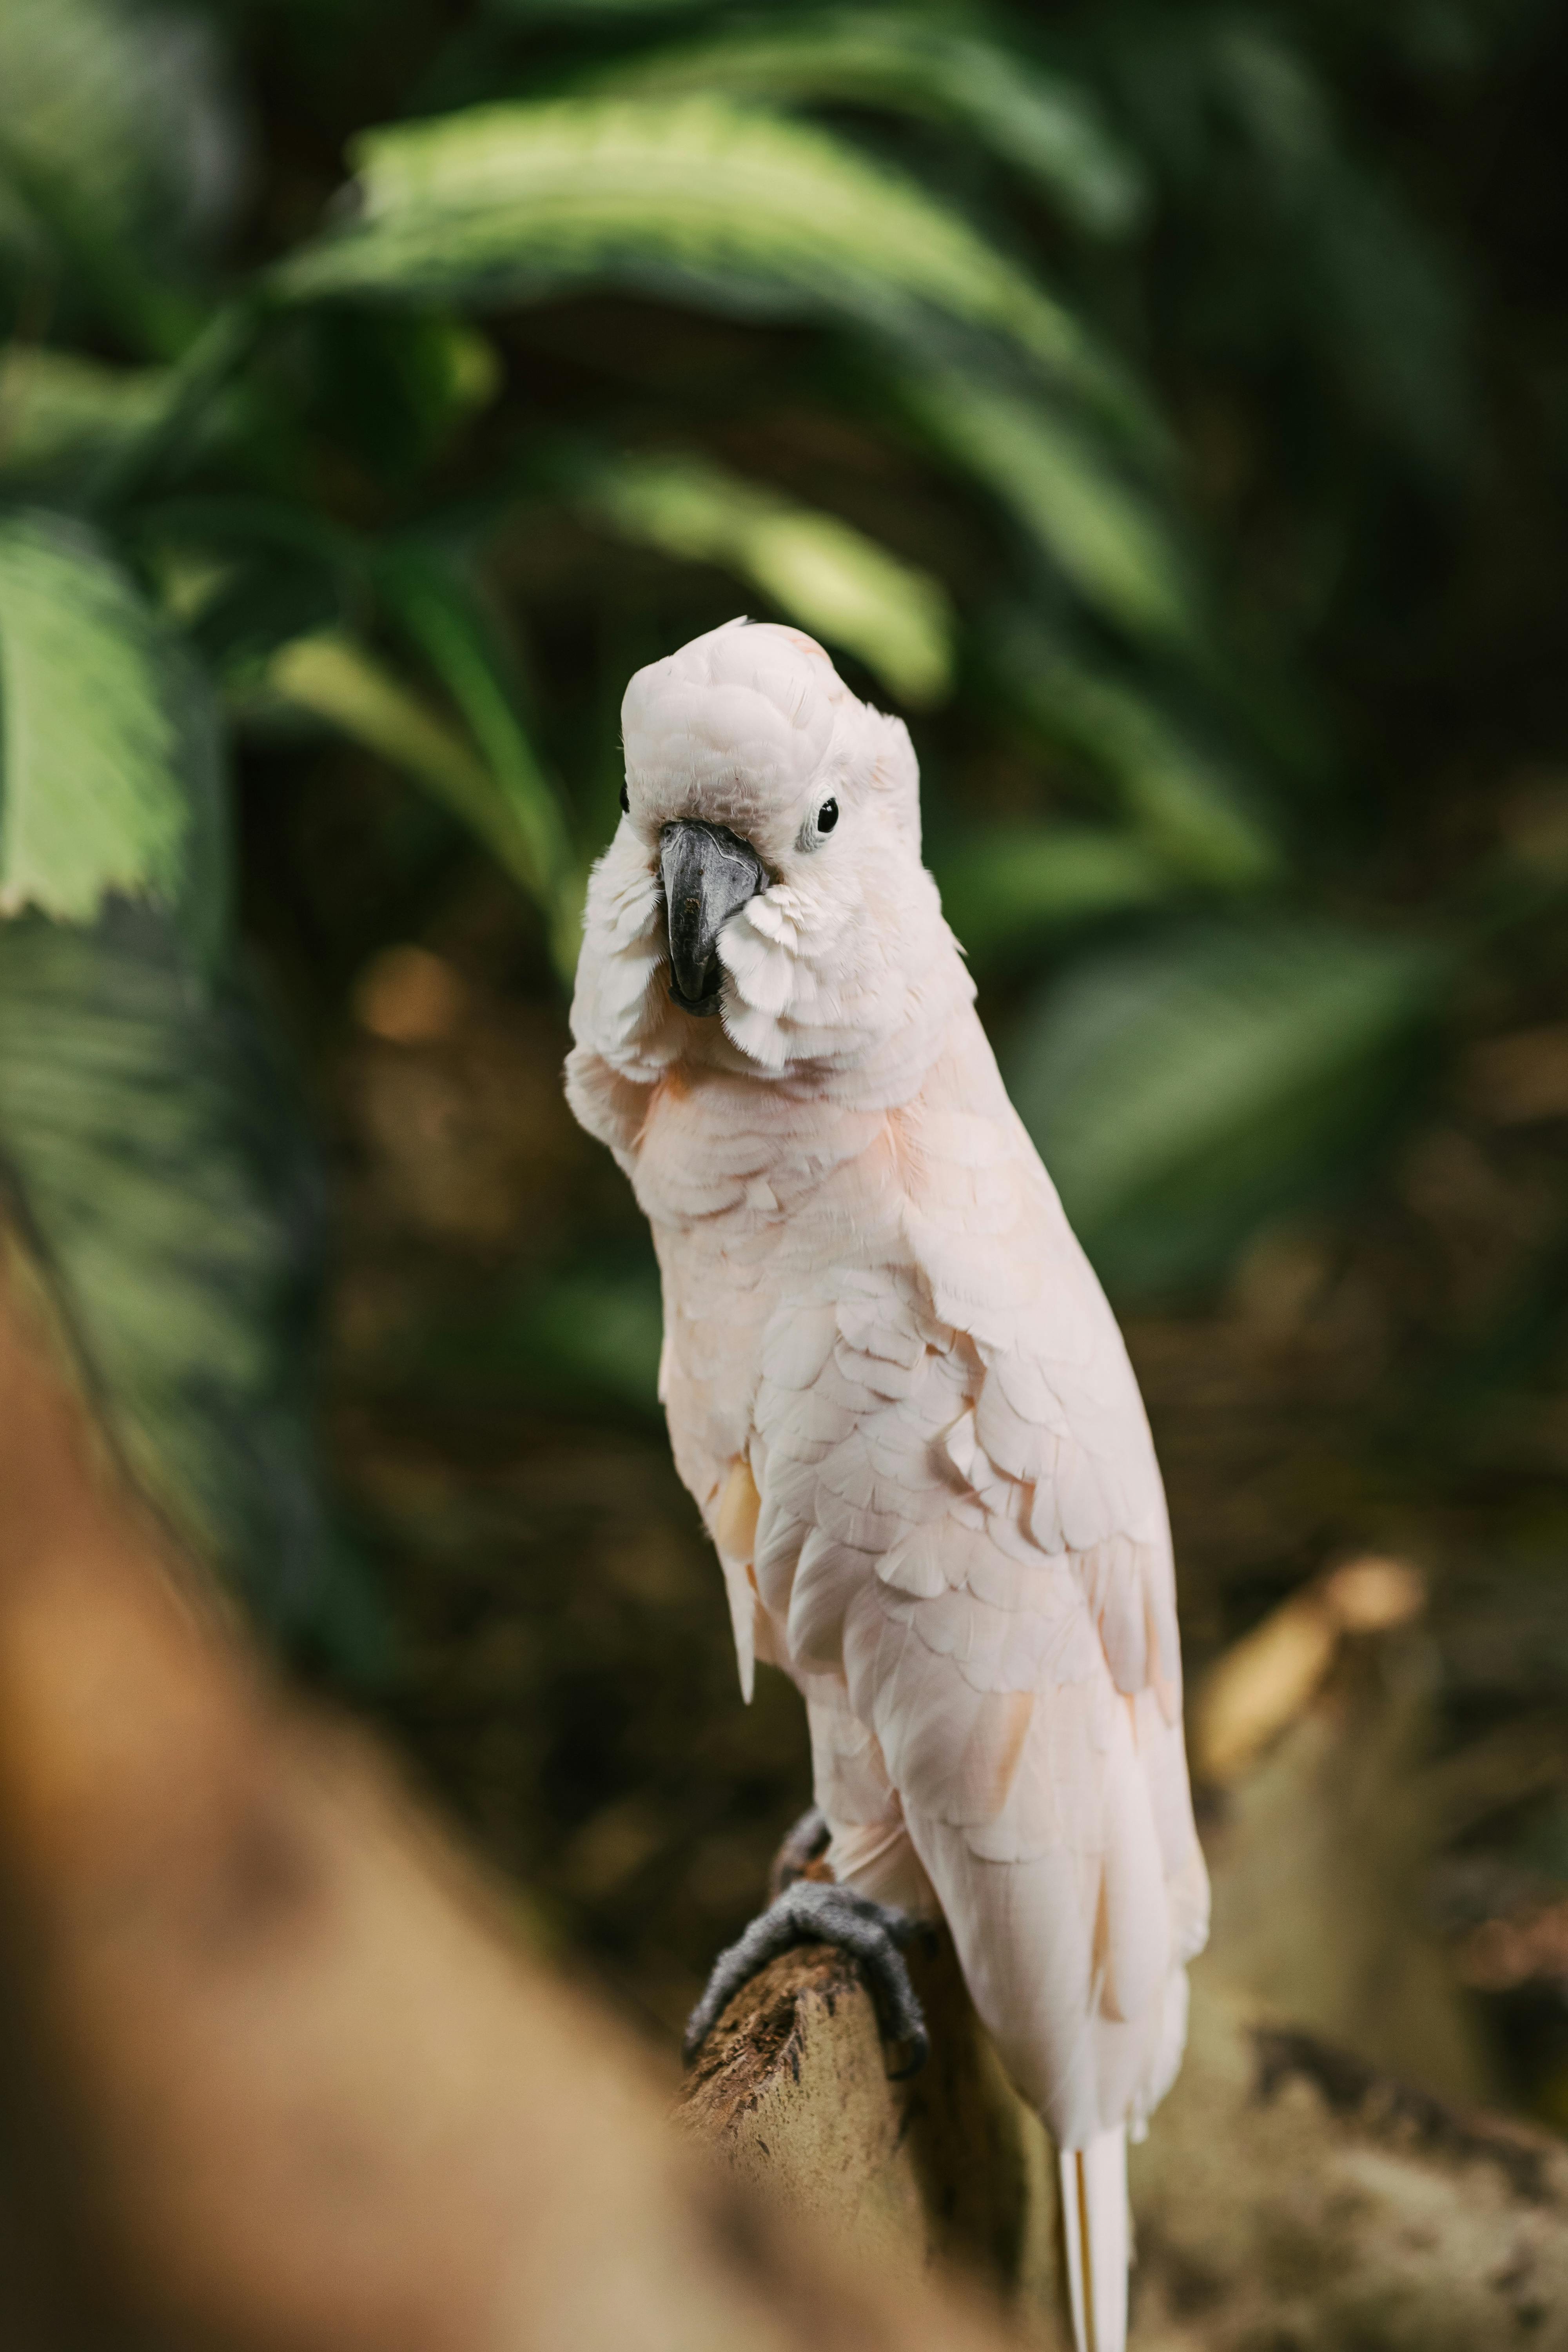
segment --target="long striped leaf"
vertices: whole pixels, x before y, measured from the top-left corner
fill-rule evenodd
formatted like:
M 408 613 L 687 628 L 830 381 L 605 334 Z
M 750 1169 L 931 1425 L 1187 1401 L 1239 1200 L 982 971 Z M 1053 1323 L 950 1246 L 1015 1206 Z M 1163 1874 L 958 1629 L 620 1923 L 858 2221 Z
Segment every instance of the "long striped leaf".
M 379 591 L 462 712 L 522 855 L 512 859 L 512 870 L 545 917 L 558 969 L 568 982 L 575 971 L 585 878 L 572 843 L 562 803 L 518 711 L 500 644 L 474 592 L 456 563 L 433 546 L 409 544 L 387 553 L 375 568 Z
M 279 267 L 270 282 L 275 299 L 300 300 L 355 294 L 501 301 L 598 284 L 647 289 L 752 313 L 826 317 L 922 347 L 941 327 L 984 333 L 1008 346 L 1037 375 L 1127 411 L 1137 406 L 1117 368 L 1068 310 L 956 212 L 916 184 L 816 127 L 703 95 L 668 99 L 570 99 L 538 104 L 493 105 L 367 133 L 353 148 L 358 209 L 338 227 Z
M 1282 863 L 1279 844 L 1231 765 L 1172 717 L 1150 694 L 1121 676 L 1075 657 L 1027 615 L 994 616 L 984 639 L 988 659 L 1020 709 L 1048 741 L 1070 751 L 1103 776 L 1141 834 L 1165 864 L 1201 885 L 1246 891 L 1277 877 Z
M 0 530 L 0 1177 L 21 1198 L 26 1235 L 68 1324 L 113 1441 L 192 1549 L 242 1588 L 270 1623 L 364 1658 L 368 1622 L 325 1530 L 305 1406 L 316 1174 L 257 1013 L 232 983 L 222 740 L 212 697 L 181 646 L 90 535 L 57 519 L 23 515 Z
M 1099 235 L 1123 235 L 1141 218 L 1148 191 L 1137 158 L 1115 138 L 1090 93 L 971 26 L 910 11 L 839 8 L 795 12 L 719 26 L 706 36 L 638 54 L 593 71 L 590 87 L 648 92 L 707 91 L 765 104 L 852 105 L 946 124 L 1022 174 L 1081 226 Z
M 312 1255 L 319 1239 L 320 1182 L 291 1099 L 253 1008 L 233 992 L 197 986 L 173 929 L 151 908 L 117 906 L 90 928 L 27 915 L 0 925 L 0 1162 L 20 1196 L 113 1439 L 139 1480 L 196 1556 L 222 1572 L 275 1632 L 326 1648 L 341 1664 L 370 1666 L 380 1641 L 374 1605 L 326 1528 L 307 1410 Z
M 163 415 L 168 397 L 169 372 L 155 368 L 112 368 L 79 355 L 35 346 L 13 345 L 0 356 L 0 481 L 9 492 L 24 487 L 34 494 L 52 489 L 69 496 L 84 469 L 152 429 Z
M 980 961 L 1050 940 L 1095 920 L 1156 905 L 1178 892 L 1184 879 L 1135 835 L 1105 827 L 1059 823 L 988 827 L 933 858 L 945 914 L 967 953 Z
M 1023 1023 L 1006 1059 L 1011 1089 L 1089 1252 L 1107 1276 L 1137 1287 L 1213 1275 L 1261 1217 L 1298 1205 L 1396 1115 L 1408 1098 L 1415 1044 L 1440 1003 L 1448 967 L 1430 945 L 1327 924 L 1279 920 L 1268 925 L 1190 928 L 1080 962 Z
M 966 369 L 950 368 L 907 375 L 898 387 L 902 403 L 934 443 L 990 490 L 1052 566 L 1090 606 L 1131 635 L 1181 648 L 1202 637 L 1203 618 L 1193 583 L 1163 514 L 1151 493 L 1111 467 L 1101 448 L 1038 398 Z
M 793 620 L 864 661 L 895 698 L 917 706 L 941 700 L 951 684 L 954 620 L 946 591 L 934 577 L 901 561 L 839 518 L 814 509 L 694 457 L 629 456 L 588 461 L 576 473 L 577 507 L 596 525 L 673 557 L 718 564 L 760 590 Z
M 582 883 L 563 853 L 561 868 L 552 877 L 542 869 L 537 835 L 523 822 L 516 794 L 508 792 L 465 736 L 415 693 L 374 654 L 346 633 L 331 631 L 297 639 L 278 649 L 267 666 L 262 690 L 371 751 L 442 804 L 483 844 L 540 908 L 550 929 L 552 949 L 566 977 L 574 966 Z

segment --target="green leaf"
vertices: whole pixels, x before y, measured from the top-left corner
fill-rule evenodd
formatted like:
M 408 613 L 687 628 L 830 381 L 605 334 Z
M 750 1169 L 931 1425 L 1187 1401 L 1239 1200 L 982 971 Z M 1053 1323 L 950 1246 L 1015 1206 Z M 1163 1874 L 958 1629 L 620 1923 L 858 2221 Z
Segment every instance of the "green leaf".
M 1340 130 L 1331 86 L 1276 24 L 1241 14 L 1212 19 L 1200 43 L 1207 110 L 1224 118 L 1252 152 L 1252 181 L 1274 300 L 1295 301 L 1356 404 L 1398 441 L 1446 472 L 1461 463 L 1473 392 L 1458 250 L 1446 251 L 1424 224 L 1354 159 Z
M 1092 96 L 1065 78 L 1049 73 L 1019 51 L 959 23 L 912 12 L 838 7 L 726 25 L 705 36 L 593 69 L 590 87 L 662 94 L 699 90 L 771 104 L 830 104 L 884 110 L 947 124 L 1022 174 L 1085 229 L 1102 235 L 1126 235 L 1142 215 L 1148 190 L 1138 160 L 1112 134 Z
M 986 635 L 986 653 L 1020 709 L 1048 741 L 1079 754 L 1110 782 L 1123 806 L 1162 861 L 1196 882 L 1222 889 L 1249 890 L 1277 877 L 1282 866 L 1279 845 L 1232 768 L 1173 719 L 1148 694 L 1110 673 L 1075 659 L 1030 619 L 998 616 Z
M 1474 362 L 1480 338 L 1468 314 L 1466 243 L 1434 233 L 1430 205 L 1407 201 L 1415 190 L 1395 161 L 1397 144 L 1361 93 L 1359 139 L 1341 118 L 1341 98 L 1357 88 L 1348 52 L 1323 41 L 1304 13 L 1247 7 L 1108 11 L 1089 36 L 1124 123 L 1163 188 L 1165 239 L 1159 268 L 1179 271 L 1188 352 L 1203 370 L 1241 371 L 1252 383 L 1287 372 L 1299 397 L 1307 391 L 1306 370 L 1319 371 L 1309 395 L 1318 411 L 1335 388 L 1386 438 L 1455 479 L 1474 428 Z M 1332 466 L 1314 479 L 1300 452 L 1281 451 L 1286 473 L 1333 509 L 1356 497 L 1349 476 Z
M 1106 953 L 1077 967 L 1023 1024 L 1006 1061 L 1010 1087 L 1086 1246 L 1108 1280 L 1127 1286 L 1160 1286 L 1214 1275 L 1260 1218 L 1304 1200 L 1404 1108 L 1419 1058 L 1415 1051 L 1447 984 L 1447 961 L 1426 944 L 1321 925 L 1280 921 L 1267 929 L 1202 927 Z
M 14 344 L 0 356 L 0 483 L 9 488 L 43 486 L 68 492 L 84 470 L 150 430 L 163 413 L 171 381 L 166 370 L 111 368 L 66 352 Z
M 223 815 L 216 715 L 205 687 L 176 637 L 161 625 L 94 538 L 56 518 L 26 515 L 0 522 L 0 915 L 33 906 L 56 918 L 90 924 L 111 892 L 145 900 L 175 916 L 198 959 L 211 967 L 226 921 Z
M 239 131 L 221 93 L 216 46 L 211 32 L 193 18 L 119 5 L 117 0 L 8 0 L 0 13 L 0 252 L 17 265 L 53 268 L 62 258 L 100 314 L 140 347 L 169 355 L 186 340 L 195 314 L 166 273 L 178 254 L 212 234 L 228 217 L 240 183 Z
M 369 597 L 370 549 L 363 536 L 313 508 L 254 495 L 207 495 L 141 502 L 122 526 L 143 572 L 155 581 L 163 607 L 187 630 L 208 665 L 231 686 L 232 677 L 290 640 L 335 622 L 345 609 L 362 609 Z
M 236 1583 L 265 1622 L 286 1637 L 310 1636 L 345 1664 L 374 1664 L 377 1621 L 348 1563 L 332 1554 L 322 1521 L 300 1370 L 308 1340 L 310 1239 L 321 1222 L 315 1179 L 287 1092 L 247 1006 L 195 985 L 176 933 L 150 908 L 118 907 L 91 929 L 26 916 L 0 925 L 0 1152 L 72 1325 L 110 1429 L 134 1475 L 195 1554 Z
M 934 865 L 946 918 L 966 950 L 976 959 L 989 957 L 1106 917 L 1154 905 L 1174 894 L 1182 880 L 1139 838 L 1104 827 L 1048 824 L 989 827 L 943 854 Z
M 1049 562 L 1091 607 L 1135 636 L 1184 647 L 1201 635 L 1202 616 L 1195 586 L 1175 546 L 1168 523 L 1149 495 L 1110 467 L 1103 451 L 1038 399 L 969 371 L 945 370 L 910 373 L 898 387 L 902 403 L 932 442 L 986 486 Z
M 228 888 L 220 739 L 212 698 L 188 656 L 87 533 L 49 518 L 23 516 L 0 524 L 0 1162 L 75 1333 L 107 1423 L 133 1471 L 196 1555 L 237 1582 L 275 1627 L 316 1637 L 346 1664 L 368 1663 L 372 1622 L 349 1566 L 330 1557 L 314 1484 L 302 1371 L 316 1206 L 314 1171 L 257 1018 L 226 982 Z
M 474 590 L 457 565 L 433 547 L 406 543 L 383 556 L 375 569 L 380 592 L 462 712 L 484 759 L 522 855 L 510 867 L 546 917 L 553 953 L 563 978 L 570 982 L 576 967 L 585 878 L 573 845 L 561 800 L 546 774 L 517 709 L 502 646 Z
M 180 240 L 210 229 L 223 219 L 237 193 L 236 125 L 221 92 L 219 56 L 214 37 L 191 16 L 158 15 L 112 0 L 8 0 L 0 16 L 0 137 L 9 147 L 69 175 L 83 202 L 136 233 Z
M 166 397 L 148 422 L 108 449 L 79 488 L 79 504 L 100 512 L 122 505 L 163 467 L 186 465 L 206 454 L 209 442 L 222 429 L 232 380 L 249 353 L 261 327 L 261 307 L 246 292 L 213 312 L 200 330 L 182 338 L 178 361 L 167 371 Z
M 557 792 L 542 768 L 516 706 L 500 642 L 461 567 L 434 542 L 407 541 L 376 549 L 310 511 L 262 500 L 212 499 L 167 501 L 142 515 L 148 546 L 173 594 L 194 599 L 194 626 L 219 652 L 234 707 L 256 719 L 280 703 L 316 718 L 374 751 L 438 800 L 479 837 L 544 914 L 553 956 L 563 979 L 574 973 L 585 877 Z M 467 722 L 468 734 L 443 717 L 349 631 L 308 626 L 280 642 L 268 626 L 324 587 L 342 600 L 376 598 L 426 662 Z
M 505 868 L 515 876 L 532 876 L 532 854 L 489 773 L 459 732 L 439 718 L 369 650 L 343 633 L 327 632 L 292 641 L 274 654 L 264 675 L 266 689 L 289 704 L 321 719 L 384 759 L 428 791 L 488 845 Z
M 425 469 L 500 391 L 503 369 L 494 347 L 468 320 L 438 312 L 387 310 L 384 307 L 327 305 L 315 316 L 312 356 L 316 406 L 336 439 L 395 488 Z
M 923 347 L 933 320 L 1000 339 L 1045 378 L 1125 408 L 1130 398 L 1118 371 L 1062 305 L 953 210 L 916 184 L 817 128 L 702 95 L 665 100 L 581 100 L 494 105 L 366 133 L 353 146 L 358 211 L 322 239 L 279 266 L 270 282 L 276 298 L 299 301 L 350 293 L 501 302 L 595 285 L 626 285 L 751 312 L 820 316 Z
M 619 536 L 675 557 L 719 565 L 757 588 L 794 621 L 865 662 L 895 698 L 916 706 L 943 699 L 952 682 L 953 618 L 945 590 L 934 577 L 903 562 L 842 520 L 803 505 L 694 457 L 626 457 L 588 461 L 575 470 L 577 505 L 589 519 Z
M 430 794 L 477 836 L 545 914 L 563 977 L 574 971 L 580 923 L 581 888 L 569 866 L 547 882 L 542 877 L 536 839 L 520 820 L 517 803 L 463 735 L 436 713 L 365 647 L 342 632 L 324 632 L 292 641 L 274 653 L 263 674 L 262 693 L 322 721 L 379 756 Z

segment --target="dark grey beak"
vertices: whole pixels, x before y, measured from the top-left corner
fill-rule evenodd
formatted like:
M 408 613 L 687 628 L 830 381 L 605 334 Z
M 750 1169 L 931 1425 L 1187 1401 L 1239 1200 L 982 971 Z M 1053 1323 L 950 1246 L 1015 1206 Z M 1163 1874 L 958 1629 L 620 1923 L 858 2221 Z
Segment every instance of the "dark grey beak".
M 671 974 L 670 998 L 686 1011 L 702 1016 L 716 1015 L 721 1008 L 721 977 L 716 947 L 719 934 L 731 915 L 768 884 L 766 872 L 752 845 L 722 827 L 699 820 L 679 820 L 666 824 L 661 835 L 660 871 L 665 892 Z

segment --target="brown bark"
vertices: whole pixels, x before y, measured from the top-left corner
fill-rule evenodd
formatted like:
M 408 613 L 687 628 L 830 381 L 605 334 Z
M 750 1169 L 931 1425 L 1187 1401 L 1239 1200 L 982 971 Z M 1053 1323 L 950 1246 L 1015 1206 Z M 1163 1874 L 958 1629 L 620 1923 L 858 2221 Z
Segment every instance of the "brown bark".
M 737 1996 L 699 2053 L 677 2111 L 685 2131 L 721 2151 L 731 2171 L 784 2211 L 802 2215 L 864 2259 L 914 2276 L 939 2263 L 955 2266 L 1006 2315 L 1026 2340 L 1044 2346 L 1063 2344 L 1055 2157 L 1040 2123 L 1011 2090 L 970 2002 L 946 1936 L 931 1955 L 913 1954 L 910 1969 L 928 2014 L 932 2053 L 919 2075 L 893 2079 L 871 2001 L 854 1962 L 819 1944 L 778 1958 Z
M 1198 1969 L 1184 2073 L 1131 2163 L 1137 2243 L 1131 2337 L 1136 2352 L 1256 2352 L 1259 2346 L 1310 2352 L 1477 2352 L 1513 2344 L 1557 2352 L 1568 2346 L 1568 2150 L 1556 2141 L 1400 2085 Z M 964 2262 L 1042 2345 L 1063 2343 L 1055 2287 L 1056 2179 L 1041 2136 L 986 2057 L 973 2061 L 973 2020 L 949 1982 L 933 2003 L 933 2079 L 901 2084 L 887 2078 L 869 1996 L 840 1956 L 814 1946 L 775 1960 L 734 2002 L 701 2054 L 682 2105 L 685 2123 L 787 2208 L 824 2215 L 857 2242 L 911 2268 L 940 2255 Z
M 1132 2188 L 1141 2257 L 1136 2281 L 1136 2341 L 1149 2348 L 1202 2346 L 1206 2352 L 1288 2344 L 1298 2351 L 1479 2352 L 1515 2344 L 1550 2352 L 1568 2347 L 1568 2150 L 1546 2136 L 1460 2109 L 1402 2084 L 1199 1973 L 1184 2071 L 1133 2161 Z

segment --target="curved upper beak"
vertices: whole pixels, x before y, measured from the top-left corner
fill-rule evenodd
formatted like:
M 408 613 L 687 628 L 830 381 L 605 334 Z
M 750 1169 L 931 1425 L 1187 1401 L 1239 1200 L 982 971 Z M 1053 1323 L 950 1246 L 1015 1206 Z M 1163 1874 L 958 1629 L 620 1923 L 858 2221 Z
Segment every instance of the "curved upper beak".
M 669 995 L 676 1003 L 694 1014 L 708 1016 L 720 1012 L 721 979 L 717 951 L 718 935 L 733 913 L 767 885 L 767 873 L 752 845 L 721 826 L 690 818 L 666 824 L 661 835 L 660 871 L 665 893 L 671 977 Z

